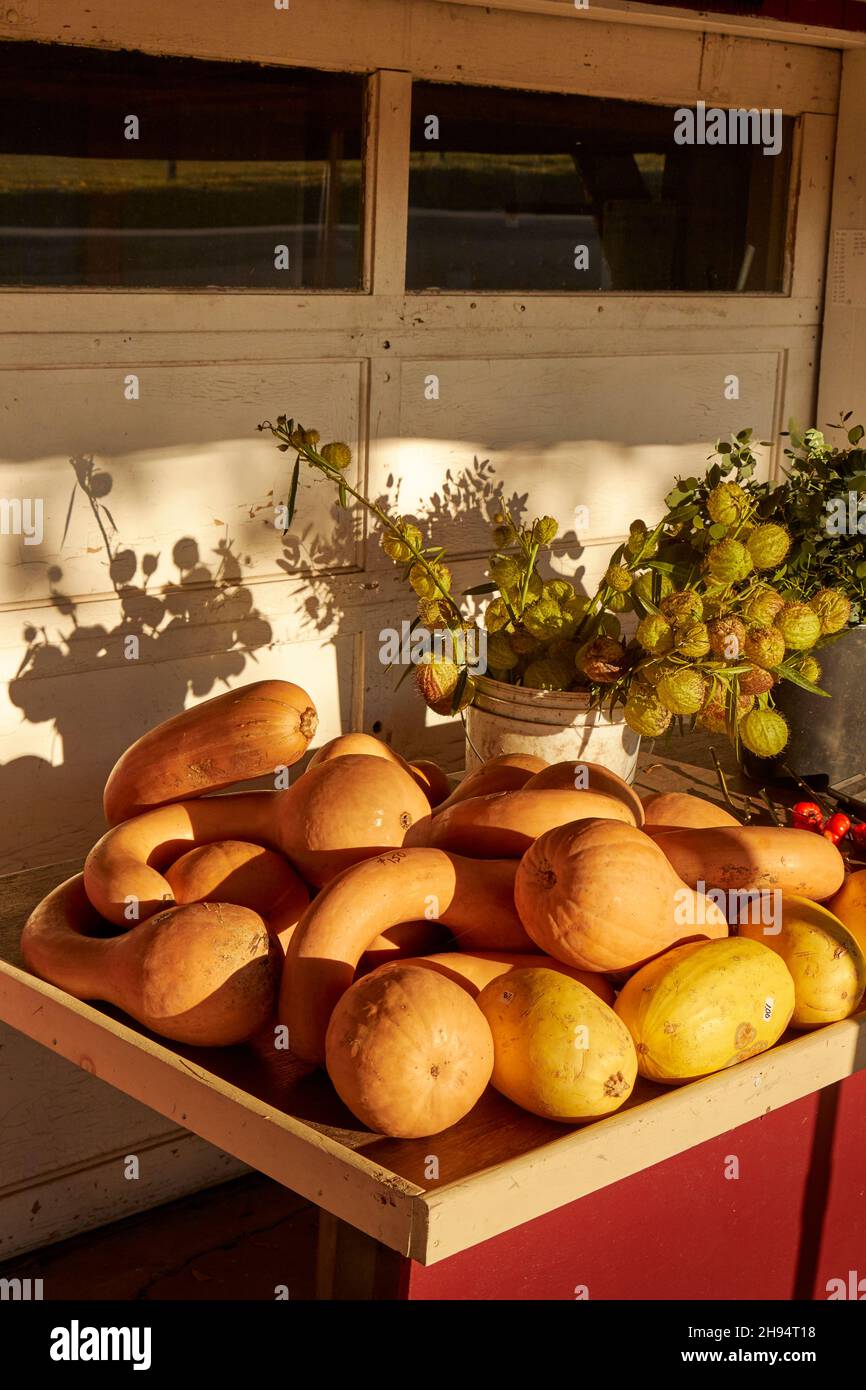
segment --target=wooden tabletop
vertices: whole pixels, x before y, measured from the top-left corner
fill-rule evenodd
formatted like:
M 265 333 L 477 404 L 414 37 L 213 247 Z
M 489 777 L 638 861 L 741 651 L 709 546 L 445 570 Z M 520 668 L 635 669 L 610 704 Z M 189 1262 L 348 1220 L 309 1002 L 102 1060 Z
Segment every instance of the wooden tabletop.
M 568 1127 L 527 1114 L 490 1089 L 464 1120 L 436 1137 L 413 1141 L 388 1139 L 362 1128 L 336 1096 L 325 1075 L 272 1048 L 272 1030 L 254 1044 L 224 1049 L 189 1048 L 161 1041 L 112 1008 L 82 1003 L 23 970 L 18 947 L 21 926 L 34 903 L 81 866 L 68 862 L 0 878 L 0 1015 L 7 1023 L 401 1253 L 428 1264 L 574 1200 L 866 1067 L 866 1013 L 807 1035 L 796 1035 L 771 1051 L 703 1081 L 671 1090 L 640 1080 L 627 1105 L 613 1116 L 582 1128 Z M 636 784 L 640 791 L 687 789 L 718 798 L 720 793 L 714 770 L 652 755 L 644 757 Z

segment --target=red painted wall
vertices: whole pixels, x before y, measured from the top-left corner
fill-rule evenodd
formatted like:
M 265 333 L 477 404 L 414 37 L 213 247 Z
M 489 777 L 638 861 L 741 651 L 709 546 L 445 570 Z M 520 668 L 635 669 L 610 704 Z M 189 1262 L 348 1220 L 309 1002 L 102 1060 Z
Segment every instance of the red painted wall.
M 413 1300 L 574 1299 L 576 1286 L 587 1285 L 590 1299 L 721 1300 L 826 1299 L 826 1282 L 855 1270 L 866 1281 L 866 1072 L 768 1115 L 453 1258 L 427 1268 L 411 1263 L 406 1297 Z M 739 1178 L 725 1178 L 731 1155 L 739 1161 Z

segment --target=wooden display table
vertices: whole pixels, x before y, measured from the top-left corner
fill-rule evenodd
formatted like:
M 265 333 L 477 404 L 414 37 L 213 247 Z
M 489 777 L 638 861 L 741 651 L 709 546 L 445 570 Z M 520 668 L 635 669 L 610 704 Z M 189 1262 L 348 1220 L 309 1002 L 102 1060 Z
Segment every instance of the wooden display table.
M 192 1049 L 161 1042 L 114 1010 L 82 1003 L 23 970 L 17 949 L 21 926 L 31 906 L 79 866 L 69 862 L 0 879 L 0 1017 L 23 1033 L 310 1200 L 321 1209 L 319 1289 L 324 1297 L 459 1298 L 720 1298 L 724 1299 L 825 1298 L 827 1282 L 866 1269 L 866 1013 L 810 1034 L 793 1035 L 774 1049 L 703 1081 L 672 1090 L 641 1081 L 621 1112 L 583 1128 L 568 1128 L 528 1115 L 490 1089 L 467 1118 L 441 1135 L 418 1141 L 389 1140 L 363 1130 L 341 1104 L 324 1076 L 264 1043 L 228 1049 Z M 643 765 L 639 789 L 685 787 L 713 794 L 713 774 L 658 759 Z

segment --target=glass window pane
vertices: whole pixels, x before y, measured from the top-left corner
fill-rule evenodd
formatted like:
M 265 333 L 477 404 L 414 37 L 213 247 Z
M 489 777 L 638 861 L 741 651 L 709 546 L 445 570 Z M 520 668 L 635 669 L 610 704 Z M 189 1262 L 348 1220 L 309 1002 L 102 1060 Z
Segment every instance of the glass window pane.
M 792 119 L 781 121 L 781 152 L 771 156 L 754 144 L 679 144 L 674 108 L 576 96 L 420 83 L 413 87 L 407 271 L 407 289 L 595 291 L 782 292 Z
M 355 289 L 360 284 L 361 169 L 364 79 L 358 76 L 22 43 L 0 43 L 0 284 L 17 286 L 310 288 Z

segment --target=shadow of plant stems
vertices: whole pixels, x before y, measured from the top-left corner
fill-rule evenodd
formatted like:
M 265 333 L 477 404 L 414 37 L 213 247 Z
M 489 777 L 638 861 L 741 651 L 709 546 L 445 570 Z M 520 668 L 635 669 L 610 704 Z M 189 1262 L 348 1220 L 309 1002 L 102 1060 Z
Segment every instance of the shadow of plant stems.
M 100 537 L 99 547 L 119 610 L 113 624 L 87 623 L 88 605 L 63 590 L 63 568 L 53 564 L 47 571 L 53 610 L 63 622 L 59 629 L 28 623 L 23 630 L 24 654 L 9 688 L 9 699 L 29 724 L 52 723 L 59 743 L 59 757 L 18 756 L 0 767 L 0 868 L 7 870 L 70 857 L 85 850 L 102 832 L 101 786 L 116 758 L 144 729 L 183 710 L 190 694 L 203 699 L 238 679 L 274 635 L 243 580 L 251 559 L 238 555 L 227 532 L 206 561 L 195 538 L 180 537 L 171 548 L 178 582 L 149 588 L 160 559 L 159 553 L 139 553 L 122 543 L 121 530 L 109 504 L 114 479 L 88 454 L 70 458 L 74 479 L 67 507 L 62 546 L 76 506 L 89 507 Z M 275 563 L 301 587 L 298 596 L 305 620 L 298 637 L 339 636 L 345 621 L 354 633 L 363 619 L 346 613 L 333 571 L 343 570 L 366 533 L 362 507 L 341 508 L 335 498 L 327 537 L 297 516 L 294 531 L 278 539 L 282 552 Z M 488 523 L 504 505 L 518 522 L 527 514 L 527 496 L 506 496 L 490 462 L 474 459 L 471 468 L 446 474 L 443 485 L 412 516 L 428 542 L 448 540 L 455 551 L 466 548 L 466 521 L 483 518 Z M 400 702 L 399 725 L 381 732 L 425 746 L 435 757 L 440 731 L 425 729 L 425 707 L 412 692 Z M 399 511 L 402 480 L 391 474 L 378 504 L 391 514 Z M 415 615 L 414 598 L 407 585 L 404 605 L 387 619 L 392 624 Z M 271 498 L 250 508 L 250 514 L 273 511 Z M 137 640 L 137 660 L 124 655 L 129 637 Z M 471 583 L 480 581 L 484 561 L 480 557 Z M 110 686 L 104 673 L 118 672 Z
M 58 630 L 27 624 L 23 633 L 25 652 L 9 688 L 9 698 L 30 724 L 53 723 L 62 755 L 53 762 L 34 756 L 17 757 L 0 768 L 0 842 L 3 860 L 10 867 L 57 860 L 86 848 L 102 831 L 101 787 L 117 756 L 147 727 L 183 710 L 190 694 L 205 698 L 241 675 L 256 652 L 272 642 L 272 631 L 243 582 L 243 563 L 226 534 L 214 548 L 215 561 L 203 561 L 197 540 L 181 536 L 171 550 L 179 579 L 155 592 L 148 588 L 159 562 L 159 554 L 137 552 L 122 544 L 118 526 L 105 499 L 111 494 L 112 478 L 87 455 L 70 459 L 75 478 L 67 510 L 64 541 L 75 506 L 88 505 L 99 530 L 107 573 L 118 603 L 118 620 L 109 626 L 86 622 L 88 606 L 63 591 L 63 570 L 57 565 L 48 568 L 52 607 L 65 622 Z M 138 646 L 137 660 L 127 658 L 131 637 Z M 108 686 L 104 672 L 116 670 L 116 680 Z M 44 808 L 28 814 L 22 807 Z

